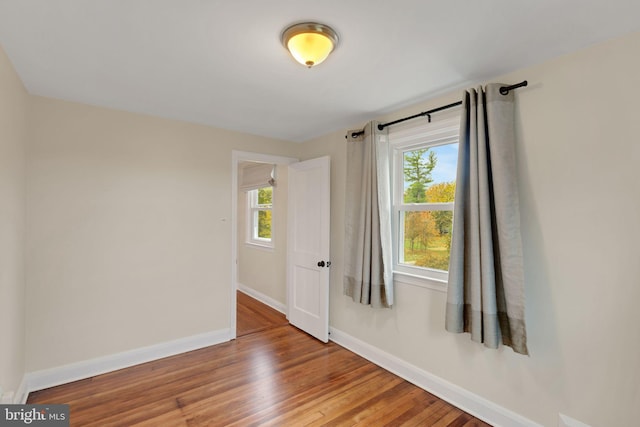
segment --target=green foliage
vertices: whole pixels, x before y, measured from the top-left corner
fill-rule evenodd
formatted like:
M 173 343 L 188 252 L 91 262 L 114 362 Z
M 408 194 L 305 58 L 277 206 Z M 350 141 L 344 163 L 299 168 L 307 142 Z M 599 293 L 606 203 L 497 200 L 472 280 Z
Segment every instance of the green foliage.
M 261 238 L 271 239 L 272 235 L 271 231 L 272 219 L 272 211 L 258 211 L 258 237 Z
M 427 202 L 434 203 L 440 203 L 453 202 L 455 195 L 455 182 L 433 184 L 426 192 L 426 196 Z M 432 211 L 436 228 L 441 235 L 446 235 L 448 238 L 448 243 L 447 247 L 450 248 L 453 213 L 452 211 Z
M 432 203 L 440 203 L 453 202 L 455 195 L 455 189 L 456 185 L 455 182 L 444 182 L 442 183 L 434 184 L 427 189 L 426 194 L 426 201 Z
M 415 266 L 443 270 L 448 270 L 452 225 L 453 211 L 421 211 L 405 212 L 404 217 L 404 262 Z M 430 185 L 433 181 L 431 174 L 437 163 L 437 157 L 434 151 L 426 149 L 420 149 L 405 153 L 404 158 L 404 176 L 405 184 L 409 184 L 406 188 L 404 196 L 404 203 L 448 203 L 454 201 L 455 191 L 455 182 L 441 183 Z
M 422 267 L 443 270 L 448 270 L 449 258 L 449 249 L 447 246 L 447 239 L 435 236 L 428 240 L 425 244 L 419 242 L 411 249 L 409 240 L 405 239 L 404 262 L 407 264 Z
M 416 259 L 416 265 L 439 270 L 448 271 L 449 263 L 449 251 L 443 252 L 427 251 L 424 255 Z
M 437 158 L 435 152 L 425 149 L 420 149 L 404 153 L 404 178 L 405 182 L 411 183 L 405 192 L 404 203 L 422 203 L 426 201 L 425 192 L 427 185 L 433 181 L 431 174 L 437 163 Z M 426 160 L 423 155 L 428 152 L 429 153 Z
M 407 212 L 405 215 L 405 234 L 404 259 L 405 263 L 411 264 L 416 266 L 436 269 L 447 270 L 448 266 L 451 237 L 451 233 L 445 234 L 441 233 L 437 226 L 437 216 L 442 213 L 451 215 L 452 211 L 424 211 L 420 212 Z
M 273 187 L 264 187 L 264 188 L 260 188 L 258 191 L 258 199 L 257 203 L 260 205 L 268 204 L 272 204 Z
M 426 189 L 424 185 L 420 182 L 414 182 L 409 186 L 405 192 L 404 198 L 406 203 L 423 203 L 426 201 L 425 194 Z
M 432 212 L 406 212 L 404 218 L 405 233 L 404 234 L 405 238 L 409 241 L 411 250 L 415 250 L 416 243 L 426 247 L 428 241 L 433 237 L 437 235 L 437 230 L 435 229 Z
M 272 214 L 271 210 L 259 210 L 258 213 L 258 237 L 260 238 L 271 239 L 272 235 L 271 226 L 272 228 Z M 258 205 L 269 205 L 269 208 L 272 203 L 273 191 L 273 187 L 265 187 L 258 190 L 258 199 L 257 201 Z

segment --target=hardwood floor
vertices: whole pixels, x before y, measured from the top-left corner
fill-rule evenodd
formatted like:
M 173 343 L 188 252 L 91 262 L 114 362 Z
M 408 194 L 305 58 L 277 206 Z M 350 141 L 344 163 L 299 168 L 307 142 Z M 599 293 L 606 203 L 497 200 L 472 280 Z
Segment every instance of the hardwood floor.
M 29 397 L 28 403 L 70 403 L 72 426 L 370 426 L 425 426 L 456 427 L 489 426 L 481 421 L 333 343 L 323 344 L 288 324 L 280 313 L 240 293 L 238 299 L 238 338 L 234 341 L 194 351 L 33 393 Z
M 237 325 L 236 332 L 238 337 L 272 328 L 278 326 L 289 325 L 285 315 L 271 308 L 249 296 L 241 292 L 237 292 Z

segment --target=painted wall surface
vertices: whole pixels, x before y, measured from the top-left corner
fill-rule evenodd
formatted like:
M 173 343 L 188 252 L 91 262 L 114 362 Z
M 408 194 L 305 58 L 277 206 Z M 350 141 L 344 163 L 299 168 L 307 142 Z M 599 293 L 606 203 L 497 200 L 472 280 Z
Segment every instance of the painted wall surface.
M 24 375 L 25 297 L 24 260 L 25 170 L 25 157 L 27 134 L 28 95 L 2 48 L 0 46 L 0 324 L 2 328 L 0 348 L 0 385 L 4 392 L 16 391 Z
M 332 230 L 331 325 L 404 360 L 543 425 L 556 425 L 558 411 L 594 426 L 634 425 L 640 417 L 640 310 L 640 266 L 636 250 L 640 236 L 639 115 L 637 77 L 640 73 L 640 34 L 634 34 L 492 80 L 512 83 L 527 79 L 531 85 L 517 92 L 518 165 L 521 200 L 530 358 L 516 355 L 508 348 L 490 350 L 444 330 L 445 293 L 398 283 L 394 309 L 374 310 L 356 304 L 342 294 L 342 268 L 346 163 L 345 130 L 299 145 L 229 131 L 27 95 L 4 54 L 0 52 L 0 318 L 8 326 L 0 350 L 0 385 L 7 390 L 15 389 L 23 372 L 49 368 L 230 327 L 231 150 L 238 150 L 305 158 L 332 155 Z M 381 118 L 383 122 L 460 99 L 459 91 Z M 26 302 L 23 298 L 23 234 L 26 228 Z M 26 227 L 24 206 L 25 140 L 27 145 Z
M 396 304 L 392 310 L 376 310 L 356 304 L 342 294 L 342 267 L 346 169 L 345 130 L 305 143 L 304 159 L 330 154 L 332 161 L 332 263 L 330 325 L 547 427 L 557 425 L 559 411 L 592 426 L 634 426 L 640 418 L 640 314 L 640 263 L 637 256 L 640 239 L 640 110 L 638 78 L 640 74 L 640 34 L 634 34 L 492 80 L 513 83 L 528 79 L 529 87 L 517 90 L 517 153 L 526 281 L 526 303 L 530 358 L 515 354 L 509 347 L 492 351 L 470 341 L 467 334 L 454 335 L 444 330 L 446 293 L 403 284 L 396 285 Z M 379 119 L 386 121 L 460 100 L 460 91 Z
M 252 289 L 261 293 L 284 305 L 286 304 L 286 262 L 287 206 L 288 170 L 286 165 L 277 165 L 276 169 L 277 183 L 273 190 L 273 206 L 272 213 L 273 219 L 272 230 L 274 247 L 270 249 L 260 248 L 246 243 L 247 239 L 247 193 L 240 191 L 238 197 L 238 282 Z
M 30 143 L 28 148 L 27 317 L 27 371 L 33 371 L 63 365 L 230 327 L 231 203 L 231 153 L 233 149 L 280 155 L 289 152 L 294 144 L 192 124 L 33 96 Z

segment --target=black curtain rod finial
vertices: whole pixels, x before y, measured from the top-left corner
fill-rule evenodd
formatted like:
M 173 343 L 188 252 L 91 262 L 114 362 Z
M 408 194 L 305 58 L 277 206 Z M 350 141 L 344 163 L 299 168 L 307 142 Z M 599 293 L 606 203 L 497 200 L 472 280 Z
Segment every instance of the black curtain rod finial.
M 504 86 L 499 89 L 499 92 L 503 95 L 507 95 L 511 90 L 516 89 L 522 87 L 526 87 L 528 84 L 528 82 L 529 81 L 525 80 L 521 82 L 513 85 L 508 86 Z

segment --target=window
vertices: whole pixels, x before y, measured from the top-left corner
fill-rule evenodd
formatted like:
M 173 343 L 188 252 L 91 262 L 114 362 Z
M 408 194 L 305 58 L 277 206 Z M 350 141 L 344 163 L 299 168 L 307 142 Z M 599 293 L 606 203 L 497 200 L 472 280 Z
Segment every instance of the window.
M 448 273 L 457 167 L 459 116 L 457 115 L 433 123 L 406 126 L 400 129 L 390 130 L 389 139 L 393 150 L 392 163 L 393 176 L 394 276 L 395 280 L 439 289 L 443 289 L 448 277 Z
M 267 186 L 253 190 L 247 192 L 248 196 L 248 239 L 248 243 L 271 247 L 273 246 L 272 235 L 272 217 L 273 195 L 273 187 Z

